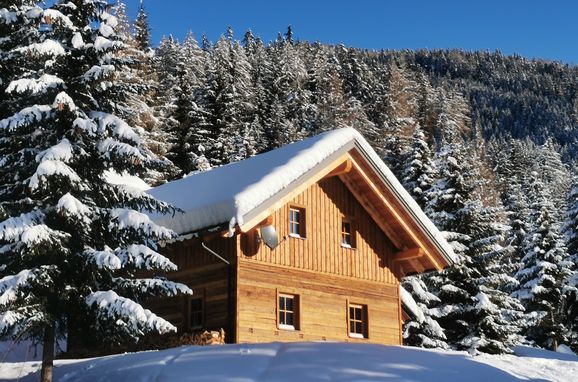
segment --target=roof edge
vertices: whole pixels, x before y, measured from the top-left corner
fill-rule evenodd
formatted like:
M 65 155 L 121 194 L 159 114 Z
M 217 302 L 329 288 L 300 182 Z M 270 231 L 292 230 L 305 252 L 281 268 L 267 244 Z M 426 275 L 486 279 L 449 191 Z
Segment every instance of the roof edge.
M 389 169 L 385 167 L 391 174 L 392 178 L 388 177 L 387 175 L 375 160 L 377 158 L 381 162 L 376 152 L 369 145 L 361 144 L 356 138 L 355 143 L 356 148 L 360 152 L 376 173 L 390 190 L 396 199 L 409 213 L 421 230 L 426 236 L 435 246 L 442 255 L 448 264 L 451 265 L 455 263 L 453 251 L 447 242 L 444 243 L 440 242 L 437 234 L 442 234 L 429 218 L 425 215 L 421 209 Z M 404 197 L 403 192 L 405 192 L 412 202 L 408 202 L 408 198 Z M 366 146 L 369 146 L 370 151 L 369 153 Z

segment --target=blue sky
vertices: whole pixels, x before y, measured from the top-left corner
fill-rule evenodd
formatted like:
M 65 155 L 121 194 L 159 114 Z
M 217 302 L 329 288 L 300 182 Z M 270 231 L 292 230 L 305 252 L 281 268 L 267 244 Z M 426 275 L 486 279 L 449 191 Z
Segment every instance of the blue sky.
M 516 53 L 526 57 L 552 59 L 574 64 L 578 63 L 578 1 L 574 0 L 399 0 L 288 0 L 284 1 L 264 0 L 145 0 L 145 7 L 149 14 L 153 35 L 153 42 L 157 43 L 163 35 L 173 35 L 181 40 L 190 30 L 199 39 L 204 32 L 213 42 L 231 25 L 237 38 L 241 38 L 245 30 L 249 29 L 266 41 L 274 39 L 278 32 L 284 32 L 291 23 L 296 39 L 373 49 L 461 48 L 467 50 L 499 50 L 507 54 Z M 134 17 L 140 0 L 126 0 L 129 15 Z

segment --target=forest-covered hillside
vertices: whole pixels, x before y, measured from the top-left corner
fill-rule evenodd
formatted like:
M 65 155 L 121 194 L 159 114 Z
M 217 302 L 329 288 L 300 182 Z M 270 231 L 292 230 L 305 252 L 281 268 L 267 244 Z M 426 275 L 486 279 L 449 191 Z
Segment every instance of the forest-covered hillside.
M 406 278 L 404 283 L 426 315 L 406 324 L 405 335 L 407 344 L 507 353 L 517 342 L 531 342 L 552 348 L 563 342 L 577 346 L 576 305 L 576 248 L 577 188 L 572 188 L 577 121 L 576 102 L 577 69 L 560 63 L 529 60 L 496 52 L 430 51 L 370 51 L 294 40 L 291 28 L 272 42 L 265 43 L 248 31 L 237 39 L 230 28 L 215 43 L 189 35 L 182 43 L 167 37 L 149 54 L 147 74 L 154 85 L 148 131 L 155 135 L 153 147 L 177 166 L 172 173 L 156 179 L 165 180 L 227 164 L 314 134 L 344 126 L 353 126 L 363 134 L 447 237 L 460 257 L 460 264 L 444 272 Z

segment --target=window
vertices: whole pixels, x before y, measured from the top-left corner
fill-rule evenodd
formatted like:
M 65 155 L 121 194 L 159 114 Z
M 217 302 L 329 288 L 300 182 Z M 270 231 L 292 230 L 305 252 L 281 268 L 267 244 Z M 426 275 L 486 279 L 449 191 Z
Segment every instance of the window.
M 285 294 L 279 294 L 278 301 L 279 302 L 278 309 L 279 315 L 278 326 L 280 329 L 295 330 L 299 330 L 299 317 L 298 313 L 299 307 L 299 296 L 295 295 Z
M 189 329 L 198 329 L 203 328 L 204 324 L 204 303 L 203 298 L 199 297 L 189 299 Z
M 342 217 L 341 232 L 341 246 L 348 248 L 355 248 L 355 233 L 353 229 L 353 226 L 350 220 Z
M 367 338 L 367 305 L 349 304 L 349 336 L 356 338 Z
M 289 212 L 289 235 L 295 237 L 305 237 L 305 209 L 296 207 L 290 207 Z

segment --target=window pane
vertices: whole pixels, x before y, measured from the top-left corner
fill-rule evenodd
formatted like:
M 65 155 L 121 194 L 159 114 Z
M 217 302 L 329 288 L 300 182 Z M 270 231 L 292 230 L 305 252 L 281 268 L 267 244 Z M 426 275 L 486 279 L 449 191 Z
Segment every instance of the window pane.
M 287 313 L 286 316 L 286 320 L 285 324 L 288 325 L 294 325 L 294 320 L 293 313 Z
M 285 304 L 286 310 L 291 311 L 293 311 L 293 298 L 285 298 Z
M 281 311 L 285 310 L 285 297 L 280 297 L 279 300 L 279 310 Z
M 363 332 L 363 327 L 361 322 L 356 322 L 355 333 L 362 334 Z

